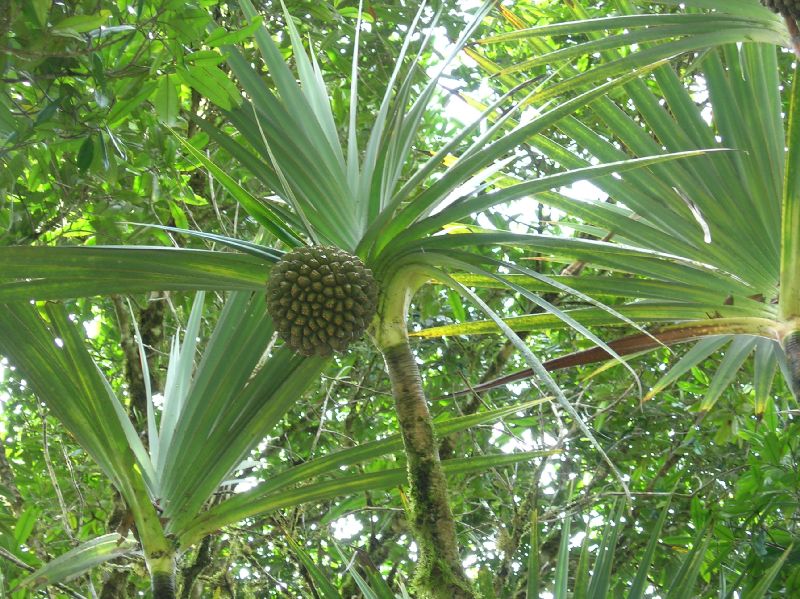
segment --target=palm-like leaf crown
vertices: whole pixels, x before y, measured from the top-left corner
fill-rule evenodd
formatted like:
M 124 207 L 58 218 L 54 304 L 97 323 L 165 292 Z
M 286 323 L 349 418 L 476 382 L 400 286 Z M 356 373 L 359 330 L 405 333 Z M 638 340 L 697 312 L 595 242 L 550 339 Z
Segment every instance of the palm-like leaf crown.
M 799 220 L 797 142 L 797 84 L 785 88 L 789 109 L 784 120 L 779 44 L 789 44 L 784 22 L 753 0 L 729 2 L 701 0 L 686 2 L 686 12 L 639 16 L 627 2 L 620 3 L 625 16 L 590 19 L 580 6 L 573 6 L 578 21 L 514 31 L 482 40 L 483 45 L 520 39 L 533 45 L 538 56 L 519 65 L 503 67 L 472 51 L 482 65 L 512 87 L 520 82 L 516 73 L 547 63 L 566 76 L 537 99 L 544 102 L 559 90 L 572 90 L 687 50 L 714 48 L 697 56 L 693 64 L 694 92 L 673 66 L 657 66 L 650 81 L 638 79 L 625 82 L 618 92 L 592 101 L 590 115 L 599 125 L 591 129 L 570 115 L 556 123 L 558 132 L 575 143 L 562 146 L 556 136 L 534 135 L 526 141 L 567 168 L 580 169 L 596 161 L 621 161 L 627 156 L 710 148 L 729 149 L 694 160 L 654 166 L 621 176 L 603 176 L 592 180 L 608 198 L 578 201 L 552 191 L 535 195 L 539 201 L 578 218 L 602 241 L 543 239 L 537 246 L 542 253 L 586 261 L 615 276 L 560 281 L 592 295 L 626 299 L 618 311 L 637 323 L 674 324 L 608 344 L 620 353 L 634 353 L 671 343 L 702 339 L 650 392 L 650 396 L 726 345 L 724 358 L 701 406 L 710 410 L 749 355 L 755 354 L 755 392 L 758 413 L 763 411 L 777 367 L 797 393 L 798 367 L 795 345 L 799 306 L 798 224 Z M 585 34 L 586 42 L 553 52 L 547 37 L 566 32 Z M 589 72 L 579 73 L 568 64 L 574 57 L 601 50 L 603 61 Z M 508 323 L 519 331 L 554 325 L 551 314 L 512 319 Z M 574 311 L 574 318 L 588 324 L 614 324 L 612 316 L 591 307 Z M 553 363 L 553 367 L 608 358 L 602 348 Z M 460 332 L 490 331 L 495 325 L 489 321 L 458 328 Z M 449 331 L 439 327 L 426 334 L 439 335 Z M 643 44 L 636 52 L 626 51 L 630 44 Z M 603 33 L 626 28 L 630 31 L 613 35 Z M 697 93 L 708 98 L 698 106 Z

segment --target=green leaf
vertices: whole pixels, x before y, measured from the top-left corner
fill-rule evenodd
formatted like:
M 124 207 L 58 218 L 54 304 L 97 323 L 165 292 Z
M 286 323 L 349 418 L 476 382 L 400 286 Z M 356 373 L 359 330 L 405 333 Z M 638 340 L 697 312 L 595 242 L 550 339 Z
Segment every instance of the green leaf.
M 767 571 L 752 588 L 742 594 L 742 599 L 762 599 L 768 596 L 770 587 L 785 564 L 795 545 L 790 544 L 776 561 L 770 567 Z
M 175 431 L 181 416 L 189 392 L 194 366 L 194 360 L 200 328 L 205 294 L 201 291 L 196 294 L 186 328 L 183 343 L 181 343 L 179 335 L 173 337 L 172 346 L 164 389 L 164 397 L 159 432 L 157 436 L 158 459 L 155 463 L 159 478 L 163 477 L 164 466 L 166 462 Z
M 89 135 L 82 143 L 78 151 L 76 162 L 78 169 L 83 172 L 89 168 L 94 158 L 94 150 L 95 146 L 94 141 L 94 136 Z
M 381 575 L 377 570 L 368 555 L 360 550 L 356 550 L 356 553 L 350 558 L 347 557 L 339 545 L 334 540 L 333 544 L 338 554 L 342 561 L 348 564 L 347 572 L 355 581 L 358 587 L 364 595 L 364 599 L 396 599 L 395 595 L 388 586 Z M 365 572 L 369 581 L 365 580 L 359 573 L 356 568 L 356 564 L 360 565 Z
M 368 442 L 352 448 L 331 453 L 272 475 L 268 479 L 251 489 L 226 500 L 213 509 L 219 519 L 229 518 L 231 523 L 248 516 L 250 507 L 260 498 L 281 493 L 298 483 L 307 482 L 317 476 L 325 475 L 342 467 L 361 463 L 402 449 L 402 439 L 398 433 L 378 441 Z M 536 399 L 466 416 L 440 421 L 434 423 L 436 436 L 441 437 L 502 418 L 507 418 L 518 412 L 528 410 L 533 407 L 548 402 L 549 398 Z
M 608 596 L 611 580 L 612 570 L 614 563 L 614 555 L 619 535 L 622 528 L 621 518 L 625 503 L 619 500 L 612 515 L 605 525 L 601 534 L 601 538 L 587 594 L 588 597 L 599 598 Z
M 47 25 L 48 17 L 52 4 L 52 0 L 30 0 L 30 2 L 24 3 L 23 6 L 29 10 L 40 27 L 44 27 Z
M 666 518 L 669 513 L 669 502 L 667 502 L 660 515 L 658 520 L 654 526 L 649 532 L 649 538 L 647 546 L 642 557 L 630 590 L 627 599 L 643 599 L 646 590 L 650 583 L 649 578 L 649 572 L 656 550 L 659 545 L 659 540 Z
M 107 116 L 107 123 L 112 127 L 120 123 L 134 110 L 153 94 L 154 90 L 157 90 L 158 83 L 154 81 L 148 81 L 143 83 L 136 94 L 129 98 L 115 102 Z
M 138 440 L 122 406 L 89 354 L 81 337 L 62 304 L 52 303 L 45 304 L 46 321 L 39 313 L 34 305 L 26 302 L 4 304 L 0 312 L 0 351 L 18 368 L 40 400 L 88 452 L 121 493 L 132 512 L 142 541 L 153 550 L 160 550 L 164 542 L 161 526 L 147 490 L 153 490 L 152 468 L 144 451 L 127 444 L 131 434 Z
M 297 234 L 283 222 L 280 216 L 272 211 L 269 206 L 260 202 L 255 198 L 234 179 L 220 168 L 209 158 L 181 136 L 175 135 L 183 146 L 195 159 L 206 167 L 212 174 L 255 220 L 271 233 L 290 247 L 296 247 L 302 243 Z
M 667 372 L 651 389 L 646 395 L 644 399 L 646 400 L 650 399 L 675 382 L 681 376 L 705 360 L 710 356 L 718 351 L 727 343 L 731 341 L 731 336 L 721 335 L 723 336 L 710 337 L 699 341 L 681 358 L 679 362 L 670 368 Z
M 800 71 L 796 67 L 791 93 L 786 144 L 788 148 L 786 156 L 785 176 L 782 203 L 780 286 L 779 306 L 782 319 L 800 318 L 800 233 L 800 160 Z
M 64 554 L 52 560 L 20 582 L 19 587 L 34 589 L 39 587 L 68 581 L 90 570 L 96 566 L 109 561 L 132 553 L 139 545 L 132 537 L 125 538 L 115 533 L 111 533 L 85 542 Z
M 764 339 L 758 339 L 755 354 L 753 379 L 754 395 L 754 412 L 757 417 L 763 416 L 771 398 L 770 393 L 777 368 L 779 356 L 782 352 L 778 343 L 772 340 Z
M 701 410 L 706 411 L 711 409 L 727 387 L 733 382 L 741 366 L 756 346 L 757 339 L 753 337 L 740 336 L 735 338 L 727 350 L 719 367 L 700 406 Z
M 321 599 L 343 599 L 331 582 L 331 576 L 330 572 L 323 572 L 303 548 L 286 532 L 285 538 L 293 554 L 299 559 L 306 571 L 315 583 L 315 591 L 321 595 Z
M 100 10 L 97 14 L 91 15 L 79 15 L 68 17 L 58 22 L 51 30 L 53 34 L 76 33 L 84 33 L 96 29 L 105 23 L 111 15 L 111 11 L 107 10 Z
M 666 599 L 691 599 L 696 596 L 694 591 L 698 575 L 703 564 L 710 540 L 707 535 L 708 525 L 696 533 L 692 541 L 692 547 L 683 557 L 676 572 L 671 579 L 667 587 Z
M 176 125 L 180 109 L 178 93 L 178 85 L 174 75 L 165 74 L 161 79 L 156 90 L 153 101 L 159 120 L 166 125 L 171 127 Z
M 338 13 L 343 17 L 350 18 L 359 18 L 359 16 L 365 21 L 370 23 L 374 21 L 373 17 L 367 12 L 359 12 L 358 7 L 343 7 L 338 9 Z
M 208 46 L 215 47 L 227 45 L 237 44 L 250 38 L 261 25 L 263 21 L 262 15 L 257 15 L 244 27 L 235 31 L 227 31 L 221 27 L 216 28 L 206 39 L 205 42 Z
M 193 379 L 181 386 L 189 389 L 175 424 L 175 430 L 167 449 L 162 443 L 162 491 L 165 501 L 164 516 L 170 518 L 169 531 L 179 531 L 194 518 L 202 506 L 231 472 L 281 419 L 307 387 L 318 379 L 319 372 L 328 361 L 324 358 L 303 358 L 284 346 L 272 351 L 271 355 L 261 363 L 261 357 L 269 346 L 274 330 L 266 309 L 265 294 L 235 293 L 229 297 Z
M 443 227 L 475 213 L 479 213 L 492 207 L 543 191 L 571 184 L 578 181 L 589 180 L 606 175 L 619 174 L 631 170 L 674 160 L 702 156 L 706 152 L 698 151 L 688 151 L 630 159 L 611 163 L 577 169 L 541 177 L 533 181 L 518 184 L 505 189 L 463 200 L 449 206 L 438 213 L 421 220 L 399 235 L 396 242 L 399 247 L 402 242 L 407 243 L 423 234 L 437 232 Z
M 241 96 L 235 84 L 229 79 L 225 73 L 215 66 L 203 64 L 196 64 L 176 71 L 177 76 L 187 85 L 193 88 L 209 100 L 224 110 L 229 110 L 241 104 Z
M 772 337 L 777 325 L 773 320 L 746 317 L 738 318 L 733 316 L 707 320 L 707 314 L 716 307 L 704 305 L 693 306 L 670 303 L 654 304 L 621 306 L 615 309 L 635 322 L 648 322 L 655 323 L 679 320 L 695 321 L 687 324 L 666 326 L 659 329 L 660 332 L 675 331 L 677 339 L 677 333 L 684 329 L 686 334 L 681 338 L 685 341 L 702 336 L 732 334 L 746 334 Z M 411 333 L 411 336 L 425 338 L 455 335 L 497 334 L 500 330 L 492 320 L 486 320 L 433 327 Z M 567 326 L 562 320 L 553 314 L 538 314 L 529 316 L 509 317 L 504 322 L 515 331 L 533 331 Z M 563 311 L 585 325 L 620 326 L 622 321 L 602 310 L 591 308 L 580 308 Z
M 590 579 L 589 546 L 591 541 L 589 535 L 585 533 L 581 548 L 580 554 L 574 578 L 574 587 L 572 599 L 587 599 Z
M 555 580 L 553 594 L 555 599 L 567 599 L 568 580 L 569 576 L 569 557 L 570 535 L 571 522 L 568 516 L 562 520 L 560 535 L 559 549 L 556 564 Z
M 28 301 L 32 299 L 60 299 L 117 293 L 134 293 L 157 290 L 261 290 L 266 282 L 269 264 L 262 259 L 240 254 L 174 248 L 128 247 L 41 247 L 14 246 L 0 248 L 0 301 Z
M 445 274 L 443 278 L 449 282 L 451 286 L 470 298 L 485 314 L 491 318 L 502 331 L 506 337 L 522 354 L 525 361 L 539 380 L 552 392 L 559 405 L 567 412 L 605 461 L 628 496 L 630 495 L 627 485 L 617 467 L 610 459 L 584 420 L 567 398 L 562 390 L 539 359 L 511 328 L 473 291 L 465 287 Z M 462 263 L 461 268 L 465 267 Z
M 17 545 L 24 545 L 27 541 L 31 534 L 41 513 L 41 509 L 35 506 L 29 506 L 21 513 L 17 520 L 14 530 L 14 537 Z
M 178 532 L 182 545 L 191 544 L 211 532 L 251 515 L 264 514 L 303 503 L 324 501 L 338 497 L 348 496 L 367 490 L 377 491 L 402 485 L 407 482 L 407 468 L 396 468 L 375 472 L 339 477 L 325 481 L 306 485 L 258 498 L 250 496 L 244 505 L 238 505 L 231 499 L 198 516 L 184 528 Z M 467 474 L 530 460 L 554 453 L 553 451 L 534 451 L 446 460 L 441 463 L 446 475 Z
M 526 599 L 539 599 L 540 580 L 539 579 L 540 561 L 539 554 L 540 550 L 539 543 L 539 514 L 538 509 L 534 509 L 531 514 L 529 548 L 529 552 L 527 564 Z

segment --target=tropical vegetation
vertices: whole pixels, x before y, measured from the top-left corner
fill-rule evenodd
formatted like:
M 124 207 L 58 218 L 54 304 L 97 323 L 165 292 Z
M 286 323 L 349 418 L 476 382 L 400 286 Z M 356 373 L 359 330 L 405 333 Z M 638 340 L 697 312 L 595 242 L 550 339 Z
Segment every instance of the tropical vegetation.
M 476 3 L 167 1 L 53 3 L 37 0 L 6 4 L 0 22 L 4 34 L 0 238 L 0 387 L 5 452 L 0 452 L 0 591 L 4 596 L 193 597 L 784 597 L 800 592 L 796 401 L 800 388 L 800 87 L 795 74 L 797 24 L 752 0 Z M 296 354 L 285 324 L 273 322 L 267 282 L 307 245 L 362 262 L 377 282 L 377 307 L 365 336 L 333 356 Z

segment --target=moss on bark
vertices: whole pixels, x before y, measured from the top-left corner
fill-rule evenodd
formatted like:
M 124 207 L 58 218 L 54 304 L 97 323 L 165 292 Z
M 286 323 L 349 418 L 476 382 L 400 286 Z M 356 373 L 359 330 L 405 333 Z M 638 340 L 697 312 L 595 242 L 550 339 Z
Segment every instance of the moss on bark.
M 395 405 L 408 464 L 410 491 L 410 522 L 418 548 L 418 561 L 413 584 L 420 596 L 434 599 L 475 599 L 476 595 L 464 572 L 458 550 L 455 525 L 448 498 L 447 485 L 440 461 L 431 418 L 423 390 L 419 369 L 406 337 L 405 342 L 382 349 L 391 381 Z

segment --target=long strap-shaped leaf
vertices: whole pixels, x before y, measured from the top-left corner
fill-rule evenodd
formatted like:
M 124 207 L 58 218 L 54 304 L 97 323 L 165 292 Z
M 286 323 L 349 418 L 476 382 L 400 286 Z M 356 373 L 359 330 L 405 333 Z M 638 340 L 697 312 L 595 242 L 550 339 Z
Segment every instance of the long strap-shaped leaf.
M 407 468 L 396 468 L 377 472 L 338 477 L 331 480 L 302 486 L 282 493 L 271 494 L 262 498 L 255 498 L 245 506 L 233 513 L 219 506 L 199 516 L 187 527 L 179 533 L 181 546 L 188 546 L 215 530 L 252 515 L 263 514 L 304 503 L 323 501 L 368 490 L 381 490 L 403 485 L 407 480 Z M 552 450 L 481 456 L 446 460 L 441 463 L 446 475 L 468 474 L 531 460 L 556 453 Z
M 401 210 L 387 227 L 384 243 L 410 226 L 423 215 L 429 212 L 445 199 L 451 192 L 467 178 L 504 156 L 530 137 L 552 126 L 560 120 L 605 93 L 611 88 L 619 84 L 619 80 L 603 84 L 592 90 L 564 102 L 557 107 L 523 125 L 459 161 L 405 207 Z M 637 71 L 635 74 L 627 74 L 626 79 L 641 74 Z M 448 215 L 444 221 L 456 220 Z
M 788 369 L 791 379 L 791 387 L 796 397 L 800 399 L 800 70 L 795 67 L 795 71 L 790 103 L 787 142 L 788 149 L 786 161 L 782 209 L 780 280 L 779 310 L 781 319 L 786 325 L 781 342 L 785 352 Z
M 265 260 L 240 254 L 187 249 L 137 246 L 117 247 L 49 247 L 13 246 L 0 248 L 0 301 L 28 301 L 32 299 L 62 299 L 114 293 L 137 293 L 158 290 L 254 290 L 263 288 L 270 266 Z
M 275 350 L 259 365 L 274 333 L 267 311 L 263 294 L 238 293 L 229 298 L 189 389 L 167 449 L 162 447 L 159 466 L 165 515 L 170 518 L 169 528 L 174 531 L 192 518 L 230 472 L 271 429 L 316 378 L 327 360 L 320 358 L 303 358 L 284 348 Z
M 120 403 L 88 353 L 83 341 L 62 304 L 50 303 L 45 306 L 46 321 L 39 313 L 35 305 L 27 302 L 4 304 L 0 310 L 0 353 L 6 355 L 22 374 L 32 389 L 92 457 L 121 493 L 133 513 L 140 537 L 149 551 L 167 550 L 167 543 L 151 499 L 155 491 L 151 463 Z M 149 493 L 145 480 L 150 481 Z
M 781 277 L 779 306 L 782 320 L 800 319 L 800 69 L 795 69 L 788 119 L 787 148 L 785 175 L 783 194 L 781 244 Z

